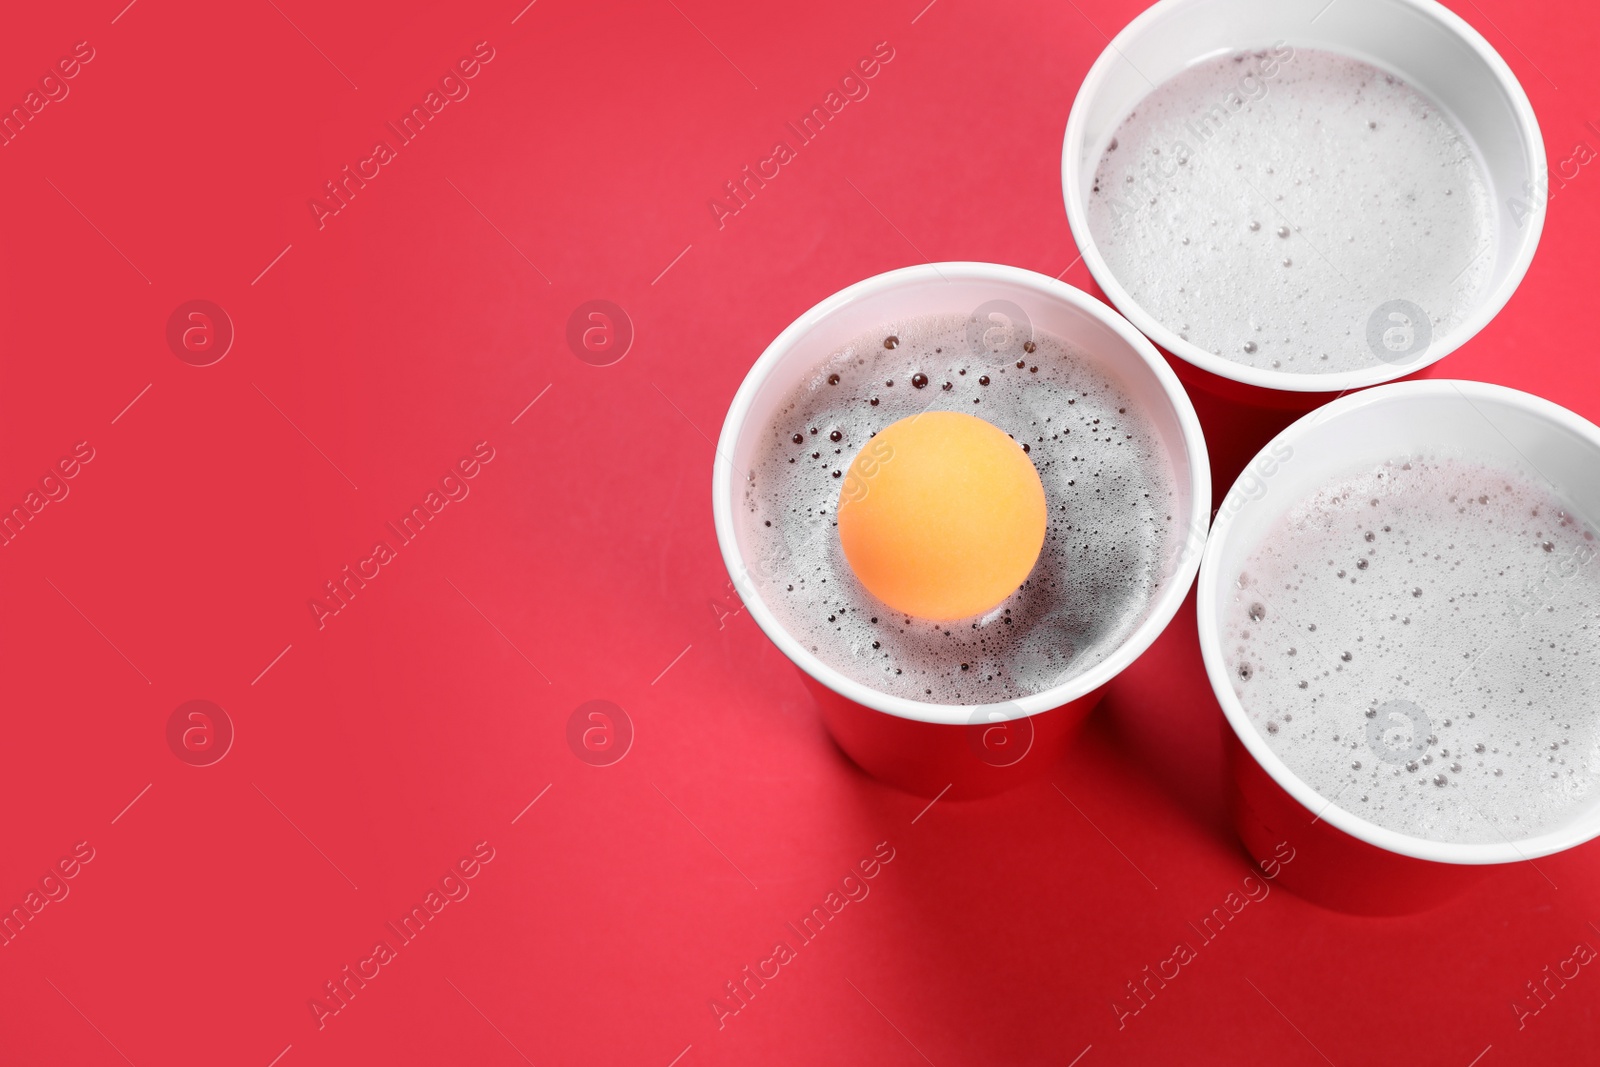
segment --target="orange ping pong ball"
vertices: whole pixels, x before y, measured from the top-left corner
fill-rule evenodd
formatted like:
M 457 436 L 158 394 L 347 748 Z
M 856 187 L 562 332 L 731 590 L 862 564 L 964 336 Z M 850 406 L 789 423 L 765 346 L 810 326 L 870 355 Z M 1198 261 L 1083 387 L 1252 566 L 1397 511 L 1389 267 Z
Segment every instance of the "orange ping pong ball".
M 872 594 L 899 613 L 944 622 L 983 613 L 997 607 L 1027 579 L 1041 551 L 1046 531 L 1047 507 L 1039 475 L 1019 443 L 985 420 L 958 412 L 932 411 L 901 420 L 878 432 L 854 457 L 841 490 L 837 512 L 839 534 L 846 559 L 857 578 Z

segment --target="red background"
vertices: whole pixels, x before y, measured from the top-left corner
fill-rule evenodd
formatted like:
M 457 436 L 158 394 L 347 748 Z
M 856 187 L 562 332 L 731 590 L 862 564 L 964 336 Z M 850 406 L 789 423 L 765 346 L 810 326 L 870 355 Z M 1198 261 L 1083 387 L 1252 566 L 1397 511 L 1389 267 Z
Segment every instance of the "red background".
M 1093 287 L 1065 223 L 1057 169 L 1064 122 L 1081 76 L 1139 2 L 736 5 L 709 0 L 400 3 L 341 9 L 300 0 L 100 0 L 9 9 L 0 38 L 0 100 L 15 104 L 81 39 L 96 56 L 0 155 L 6 253 L 0 257 L 0 500 L 10 509 L 80 440 L 96 456 L 1 554 L 0 905 L 10 910 L 81 840 L 96 854 L 0 954 L 0 1060 L 7 1064 L 415 1064 L 1009 1063 L 1549 1063 L 1594 1058 L 1600 977 L 1586 968 L 1520 1029 L 1512 1003 L 1581 941 L 1600 947 L 1600 853 L 1594 846 L 1496 872 L 1466 896 L 1418 918 L 1357 920 L 1277 892 L 1247 909 L 1122 1030 L 1111 1004 L 1249 873 L 1222 809 L 1220 717 L 1201 672 L 1191 603 L 1110 694 L 1052 780 L 983 802 L 927 802 L 868 780 L 831 745 L 798 678 L 737 606 L 713 540 L 709 491 L 713 439 L 739 380 L 766 343 L 807 306 L 855 280 L 926 259 L 993 259 Z M 1538 258 L 1509 307 L 1435 373 L 1502 382 L 1600 418 L 1600 375 L 1590 346 L 1600 178 L 1591 164 L 1554 193 Z M 1575 6 L 1468 0 L 1451 4 L 1506 56 L 1539 112 L 1553 172 L 1579 142 L 1600 147 L 1596 17 Z M 883 40 L 895 50 L 870 89 L 720 230 L 706 203 Z M 308 603 L 481 440 L 496 451 L 470 488 L 319 631 Z M 454 102 L 320 230 L 306 203 L 482 40 L 495 54 Z M 481 840 L 495 850 L 470 887 L 320 1030 L 308 1003 Z M 896 858 L 723 1029 L 709 1003 L 885 840 Z M 203 369 L 178 360 L 164 340 L 168 315 L 195 297 L 222 305 L 238 333 L 227 358 Z M 638 332 L 626 359 L 597 369 L 567 350 L 566 318 L 590 298 L 620 303 Z M 637 735 L 621 763 L 588 766 L 565 743 L 567 717 L 591 698 L 619 703 Z M 168 749 L 167 718 L 191 698 L 220 703 L 237 731 L 225 759 L 195 768 Z M 1209 420 L 1220 489 L 1283 418 Z

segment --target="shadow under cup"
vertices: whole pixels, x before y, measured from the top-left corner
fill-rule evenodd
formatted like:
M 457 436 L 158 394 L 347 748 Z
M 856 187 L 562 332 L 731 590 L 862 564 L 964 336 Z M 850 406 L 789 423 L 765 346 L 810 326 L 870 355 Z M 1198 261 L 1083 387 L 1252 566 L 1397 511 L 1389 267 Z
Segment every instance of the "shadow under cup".
M 1198 569 L 1210 507 L 1210 467 L 1198 420 L 1176 377 L 1148 341 L 1104 304 L 1057 280 L 1018 268 L 982 263 L 939 263 L 893 271 L 853 285 L 810 309 L 779 335 L 752 367 L 734 399 L 720 435 L 713 474 L 714 521 L 725 564 L 753 619 L 805 676 L 834 740 L 859 766 L 878 779 L 920 795 L 980 796 L 994 793 L 1047 771 L 1110 681 L 1150 645 L 1176 613 Z M 1171 544 L 1165 554 L 1160 584 L 1131 634 L 1099 664 L 1045 691 L 993 705 L 945 705 L 887 695 L 844 675 L 791 635 L 764 600 L 764 581 L 741 521 L 746 475 L 785 399 L 845 344 L 885 324 L 924 316 L 964 316 L 972 338 L 991 328 L 1047 333 L 1073 345 L 1116 378 L 1151 424 L 1169 462 L 1175 486 Z
M 1231 488 L 1215 518 L 1197 585 L 1198 629 L 1205 668 L 1226 717 L 1234 821 L 1239 836 L 1252 857 L 1271 856 L 1286 842 L 1294 857 L 1278 874 L 1278 884 L 1327 907 L 1360 914 L 1393 914 L 1420 911 L 1459 893 L 1497 865 L 1528 861 L 1579 845 L 1600 834 L 1600 796 L 1571 812 L 1561 823 L 1527 838 L 1461 845 L 1416 837 L 1378 826 L 1310 787 L 1268 745 L 1235 695 L 1221 641 L 1235 580 L 1276 522 L 1296 503 L 1366 466 L 1417 454 L 1442 455 L 1523 472 L 1534 484 L 1551 484 L 1579 518 L 1592 524 L 1600 514 L 1600 428 L 1549 401 L 1500 386 L 1443 379 L 1391 384 L 1347 396 L 1300 419 L 1267 445 Z

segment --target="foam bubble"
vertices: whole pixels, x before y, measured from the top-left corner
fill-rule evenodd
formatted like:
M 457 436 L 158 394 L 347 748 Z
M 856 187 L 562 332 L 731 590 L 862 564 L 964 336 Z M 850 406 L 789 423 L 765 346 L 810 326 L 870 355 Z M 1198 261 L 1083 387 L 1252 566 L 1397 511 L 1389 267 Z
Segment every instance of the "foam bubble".
M 962 316 L 936 316 L 886 324 L 835 353 L 781 405 L 750 468 L 743 504 L 744 543 L 753 579 L 782 624 L 824 662 L 857 681 L 888 694 L 940 704 L 998 703 L 1058 685 L 1104 660 L 1142 620 L 1175 555 L 1176 480 L 1157 433 L 1116 378 L 1084 352 L 1036 329 L 1028 338 L 996 330 L 970 339 Z M 842 553 L 835 520 L 842 473 L 875 430 L 928 409 L 959 411 L 985 418 L 1026 446 L 1042 481 L 1050 514 L 1039 562 L 1021 589 L 981 618 L 939 624 L 895 614 L 862 589 Z
M 1283 50 L 1223 56 L 1191 67 L 1158 87 L 1123 122 L 1098 164 L 1088 204 L 1089 227 L 1112 272 L 1138 303 L 1163 324 L 1198 347 L 1244 365 L 1313 374 L 1419 361 L 1430 342 L 1470 315 L 1491 280 L 1496 221 L 1485 168 L 1467 137 L 1443 108 L 1404 81 L 1360 60 L 1317 50 Z
M 1594 530 L 1534 476 L 1450 456 L 1419 454 L 1360 471 L 1293 505 L 1248 558 L 1224 617 L 1223 637 L 1230 678 L 1248 716 L 1287 765 L 1322 796 L 1374 823 L 1413 836 L 1448 842 L 1493 842 L 1530 836 L 1557 825 L 1600 797 L 1600 567 Z

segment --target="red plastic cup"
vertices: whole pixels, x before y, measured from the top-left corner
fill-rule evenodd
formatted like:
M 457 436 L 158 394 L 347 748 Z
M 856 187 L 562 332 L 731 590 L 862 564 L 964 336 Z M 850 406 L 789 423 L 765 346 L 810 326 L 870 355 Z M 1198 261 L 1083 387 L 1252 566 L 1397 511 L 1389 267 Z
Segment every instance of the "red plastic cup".
M 853 285 L 810 309 L 779 335 L 755 363 L 732 401 L 718 444 L 712 479 L 716 533 L 727 569 L 752 617 L 809 681 L 823 719 L 840 747 L 863 769 L 880 780 L 922 795 L 977 796 L 991 794 L 1048 771 L 1109 681 L 1149 647 L 1175 614 L 1194 579 L 1210 513 L 1210 472 L 1200 424 L 1180 382 L 1147 339 L 1106 305 L 1055 279 L 1010 266 L 960 262 L 931 264 L 892 271 Z M 1131 634 L 1099 664 L 1044 691 L 996 705 L 938 705 L 885 694 L 846 676 L 793 637 L 769 608 L 762 595 L 762 563 L 749 555 L 735 508 L 746 471 L 777 410 L 792 389 L 842 346 L 884 323 L 931 315 L 971 315 L 978 329 L 1036 329 L 1072 343 L 1116 376 L 1149 420 L 1169 457 L 1176 488 L 1170 550 L 1163 559 L 1160 586 Z
M 1359 914 L 1391 914 L 1420 911 L 1456 895 L 1497 865 L 1525 862 L 1583 844 L 1600 834 L 1600 800 L 1574 811 L 1560 824 L 1524 838 L 1483 843 L 1442 842 L 1409 835 L 1378 825 L 1312 788 L 1273 751 L 1247 715 L 1235 691 L 1222 648 L 1223 613 L 1234 583 L 1252 552 L 1289 508 L 1356 469 L 1405 455 L 1444 452 L 1523 471 L 1559 487 L 1579 515 L 1600 516 L 1600 483 L 1592 474 L 1600 462 L 1600 428 L 1548 401 L 1497 385 L 1440 379 L 1386 385 L 1347 396 L 1297 420 L 1263 449 L 1230 490 L 1216 516 L 1204 554 L 1197 589 L 1198 631 L 1205 668 L 1227 721 L 1232 808 L 1237 832 L 1252 856 L 1270 856 L 1281 842 L 1288 842 L 1294 856 L 1278 873 L 1278 883 L 1322 905 Z
M 1110 303 L 1171 357 L 1185 385 L 1238 404 L 1304 412 L 1347 391 L 1396 380 L 1437 362 L 1481 330 L 1511 297 L 1531 262 L 1544 223 L 1548 173 L 1538 123 L 1525 93 L 1506 63 L 1468 23 L 1434 0 L 1160 0 L 1128 24 L 1108 45 L 1083 80 L 1067 122 L 1062 159 L 1063 192 L 1070 227 L 1083 260 Z M 1444 107 L 1477 150 L 1499 211 L 1492 232 L 1483 235 L 1485 253 L 1494 256 L 1489 282 L 1476 305 L 1448 330 L 1435 330 L 1426 312 L 1397 291 L 1350 327 L 1372 348 L 1374 363 L 1352 370 L 1315 375 L 1243 365 L 1190 343 L 1137 302 L 1107 265 L 1088 223 L 1088 204 L 1097 165 L 1121 123 L 1154 88 L 1198 62 L 1247 49 L 1264 49 L 1280 44 L 1292 51 L 1321 50 L 1357 57 L 1400 76 Z M 1241 65 L 1240 102 L 1271 91 L 1272 70 L 1253 70 Z

